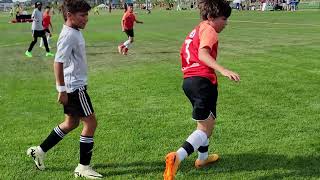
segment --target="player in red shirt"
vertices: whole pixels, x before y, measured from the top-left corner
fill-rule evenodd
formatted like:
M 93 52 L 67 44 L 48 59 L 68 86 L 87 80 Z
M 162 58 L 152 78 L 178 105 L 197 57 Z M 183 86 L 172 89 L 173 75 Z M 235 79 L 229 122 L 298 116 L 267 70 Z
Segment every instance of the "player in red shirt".
M 46 6 L 45 10 L 43 14 L 43 26 L 46 36 L 49 48 L 51 48 L 49 42 L 50 44 L 50 38 L 52 35 L 49 28 L 50 26 L 52 31 L 53 31 L 53 27 L 51 23 L 50 8 L 49 6 Z M 41 39 L 40 43 L 40 47 L 44 46 L 43 45 L 43 40 Z
M 184 75 L 183 86 L 183 90 L 190 101 L 193 108 L 192 118 L 197 122 L 197 129 L 189 136 L 181 147 L 175 152 L 167 153 L 166 160 L 166 166 L 164 174 L 164 180 L 173 180 L 180 164 L 184 159 L 195 151 L 198 151 L 198 157 L 194 164 L 197 169 L 205 166 L 218 160 L 219 156 L 215 154 L 208 155 L 209 139 L 212 133 L 215 124 L 216 114 L 216 103 L 218 94 L 217 85 L 217 78 L 215 71 L 219 72 L 223 75 L 234 81 L 239 81 L 240 79 L 239 75 L 223 67 L 216 62 L 218 46 L 218 35 L 226 26 L 228 17 L 231 15 L 231 8 L 226 0 L 199 0 L 199 4 L 200 14 L 203 21 L 197 26 L 194 29 L 186 38 L 183 44 L 180 52 L 182 64 L 182 71 Z
M 122 26 L 122 31 L 125 32 L 129 39 L 117 47 L 120 54 L 127 55 L 128 51 L 128 50 L 131 46 L 131 45 L 134 41 L 134 31 L 133 29 L 135 21 L 137 23 L 143 23 L 142 21 L 138 21 L 136 18 L 136 17 L 133 12 L 133 5 L 132 3 L 128 3 L 125 7 L 125 12 L 122 18 L 121 24 Z

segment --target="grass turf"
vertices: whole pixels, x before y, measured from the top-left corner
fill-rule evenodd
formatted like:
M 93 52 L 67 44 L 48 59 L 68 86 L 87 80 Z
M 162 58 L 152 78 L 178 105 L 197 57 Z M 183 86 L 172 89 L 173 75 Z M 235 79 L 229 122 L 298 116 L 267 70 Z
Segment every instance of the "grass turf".
M 193 155 L 183 162 L 176 179 L 320 179 L 320 137 L 319 68 L 320 14 L 316 11 L 299 11 L 297 12 L 233 12 L 227 27 L 220 35 L 219 43 L 219 63 L 241 74 L 241 82 L 236 84 L 219 75 L 218 122 L 208 150 L 221 154 L 221 160 L 212 166 L 201 170 L 194 170 L 193 163 L 197 155 Z M 181 90 L 182 77 L 180 69 L 179 49 L 186 35 L 199 21 L 198 12 L 194 11 L 177 12 L 173 11 L 154 11 L 150 16 L 140 11 L 137 17 L 146 23 L 135 27 L 136 40 L 128 56 L 117 55 L 117 45 L 127 38 L 121 31 L 120 24 L 122 12 L 116 11 L 111 14 L 103 13 L 99 16 L 90 15 L 87 27 L 83 32 L 86 41 L 89 70 L 89 91 L 99 123 L 95 138 L 95 146 L 92 165 L 108 179 L 161 179 L 164 168 L 164 157 L 168 152 L 176 150 L 193 130 L 196 124 L 191 120 L 191 106 Z M 62 108 L 56 103 L 56 95 L 52 64 L 54 60 L 45 57 L 45 51 L 36 46 L 33 51 L 34 58 L 30 59 L 23 55 L 31 40 L 30 24 L 8 24 L 7 14 L 1 14 L 0 30 L 2 35 L 0 42 L 0 75 L 2 82 L 0 86 L 0 124 L 1 134 L 0 179 L 70 179 L 78 162 L 80 127 L 71 133 L 47 154 L 46 160 L 47 170 L 42 172 L 36 170 L 32 161 L 26 155 L 26 151 L 29 146 L 38 145 L 63 118 Z M 62 18 L 57 15 L 53 17 L 54 35 L 52 46 L 55 53 L 55 44 L 62 25 Z

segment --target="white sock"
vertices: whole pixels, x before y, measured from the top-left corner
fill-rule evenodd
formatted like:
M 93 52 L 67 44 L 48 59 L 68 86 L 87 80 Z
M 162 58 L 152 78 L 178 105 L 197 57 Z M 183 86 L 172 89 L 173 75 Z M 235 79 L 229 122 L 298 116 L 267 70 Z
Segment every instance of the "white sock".
M 48 34 L 47 39 L 48 46 L 51 46 L 49 45 L 50 41 L 50 34 L 49 36 Z
M 206 160 L 208 157 L 208 151 L 204 152 L 202 152 L 198 151 L 198 159 L 201 160 Z M 209 139 L 207 139 L 204 143 L 204 144 L 199 147 L 202 147 L 207 148 L 209 144 Z
M 188 156 L 188 154 L 186 150 L 182 147 L 180 147 L 176 153 L 177 153 L 178 157 L 179 160 L 182 161 Z
M 182 161 L 189 155 L 195 151 L 197 151 L 200 146 L 204 144 L 204 142 L 208 139 L 206 133 L 200 130 L 196 130 L 188 137 L 186 141 L 183 145 L 177 152 L 179 160 Z M 192 147 L 189 146 L 191 145 Z
M 41 37 L 40 39 L 40 47 L 44 46 L 43 45 L 43 41 Z
M 131 45 L 130 40 L 128 40 L 124 42 L 123 45 L 127 48 L 129 49 Z

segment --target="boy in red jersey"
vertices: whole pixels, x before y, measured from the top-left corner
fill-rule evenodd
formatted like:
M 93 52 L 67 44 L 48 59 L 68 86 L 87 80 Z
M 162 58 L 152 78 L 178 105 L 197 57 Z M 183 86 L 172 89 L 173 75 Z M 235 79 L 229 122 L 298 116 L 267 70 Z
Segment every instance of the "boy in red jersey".
M 195 167 L 200 168 L 205 166 L 218 160 L 219 156 L 215 154 L 208 155 L 209 138 L 211 135 L 215 124 L 216 114 L 216 103 L 218 94 L 217 87 L 217 77 L 215 73 L 215 70 L 219 72 L 223 75 L 234 81 L 239 81 L 240 79 L 239 75 L 223 67 L 216 62 L 218 46 L 218 34 L 223 30 L 227 23 L 227 19 L 231 14 L 231 9 L 227 1 L 223 0 L 199 0 L 199 4 L 200 14 L 203 20 L 187 37 L 181 48 L 182 71 L 184 75 L 183 90 L 193 106 L 192 118 L 197 122 L 197 128 L 187 139 L 178 151 L 167 154 L 166 159 L 166 168 L 164 174 L 164 180 L 173 180 L 180 164 L 184 159 L 195 151 L 198 151 L 198 158 L 195 162 Z
M 125 32 L 129 39 L 122 44 L 118 46 L 118 50 L 120 54 L 127 55 L 128 51 L 128 50 L 133 42 L 134 42 L 134 32 L 133 28 L 134 26 L 134 22 L 139 23 L 143 23 L 142 21 L 138 21 L 135 16 L 133 12 L 133 4 L 129 3 L 125 5 L 125 12 L 122 19 L 121 23 L 122 27 L 122 31 Z
M 53 31 L 53 27 L 51 23 L 50 8 L 48 5 L 45 9 L 45 12 L 43 14 L 43 23 L 42 21 L 43 26 L 46 36 L 49 48 L 51 48 L 50 45 L 50 38 L 52 35 L 49 28 L 50 26 L 52 31 Z M 40 43 L 40 47 L 44 46 L 43 45 L 43 40 L 41 39 Z

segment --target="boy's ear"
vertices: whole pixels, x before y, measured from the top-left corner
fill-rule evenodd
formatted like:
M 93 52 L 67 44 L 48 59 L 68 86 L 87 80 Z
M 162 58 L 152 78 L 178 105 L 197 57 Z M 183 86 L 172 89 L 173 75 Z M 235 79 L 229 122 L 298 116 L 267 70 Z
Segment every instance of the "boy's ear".
M 71 17 L 72 14 L 69 12 L 67 12 L 66 15 L 67 17 Z
M 210 21 L 213 21 L 215 19 L 209 15 L 207 15 L 207 19 Z

